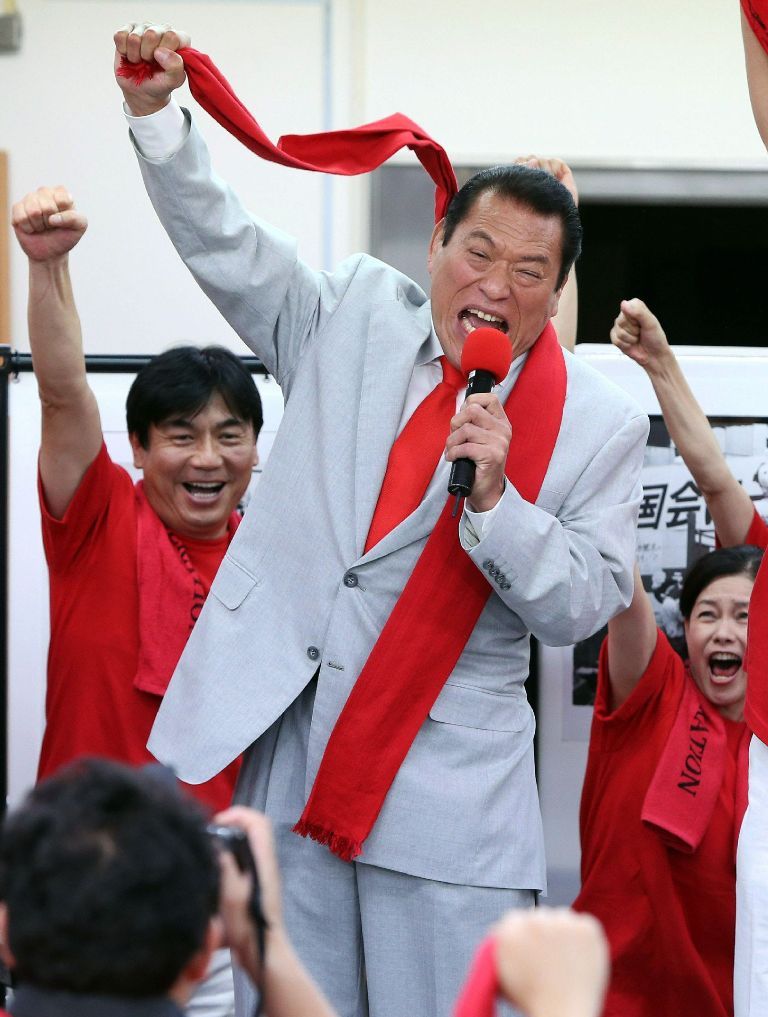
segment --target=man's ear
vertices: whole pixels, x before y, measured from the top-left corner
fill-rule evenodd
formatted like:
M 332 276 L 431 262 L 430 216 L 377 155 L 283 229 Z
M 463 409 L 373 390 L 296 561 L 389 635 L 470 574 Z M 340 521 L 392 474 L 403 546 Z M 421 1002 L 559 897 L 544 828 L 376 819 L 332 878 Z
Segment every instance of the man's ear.
M 219 916 L 213 916 L 210 920 L 201 946 L 188 961 L 169 990 L 168 994 L 181 1008 L 185 1008 L 195 988 L 205 977 L 208 971 L 213 952 L 223 945 L 223 925 Z
M 427 265 L 429 273 L 432 273 L 434 259 L 437 251 L 443 244 L 445 220 L 443 217 L 435 226 L 431 237 L 428 254 Z
M 146 454 L 146 450 L 142 445 L 138 437 L 135 433 L 129 433 L 128 437 L 130 442 L 133 454 L 133 466 L 138 469 L 143 469 Z
M 15 968 L 15 958 L 11 952 L 9 944 L 8 921 L 8 913 L 6 903 L 0 903 L 0 958 L 9 970 Z

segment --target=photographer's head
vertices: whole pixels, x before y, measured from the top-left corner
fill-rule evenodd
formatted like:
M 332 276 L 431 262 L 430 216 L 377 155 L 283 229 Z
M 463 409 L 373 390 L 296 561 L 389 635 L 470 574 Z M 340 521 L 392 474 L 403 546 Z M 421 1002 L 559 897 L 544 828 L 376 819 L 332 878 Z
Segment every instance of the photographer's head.
M 203 976 L 218 934 L 213 917 L 217 909 L 219 869 L 199 808 L 154 774 L 95 759 L 78 761 L 36 787 L 5 823 L 0 838 L 0 898 L 3 902 L 5 958 L 20 982 L 40 988 L 95 995 L 146 997 L 182 993 Z

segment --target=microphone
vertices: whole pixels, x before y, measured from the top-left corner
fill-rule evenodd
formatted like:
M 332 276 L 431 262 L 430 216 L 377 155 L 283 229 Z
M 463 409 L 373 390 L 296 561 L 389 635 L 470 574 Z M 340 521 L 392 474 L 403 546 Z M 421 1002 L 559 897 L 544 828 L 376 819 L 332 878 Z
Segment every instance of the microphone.
M 466 341 L 462 350 L 461 361 L 462 372 L 468 376 L 469 382 L 466 395 L 491 392 L 494 386 L 507 375 L 512 361 L 512 347 L 508 337 L 496 328 L 482 327 L 471 332 Z M 448 487 L 448 493 L 456 496 L 452 515 L 456 515 L 460 499 L 470 495 L 474 483 L 476 467 L 475 462 L 467 458 L 456 460 L 452 465 Z

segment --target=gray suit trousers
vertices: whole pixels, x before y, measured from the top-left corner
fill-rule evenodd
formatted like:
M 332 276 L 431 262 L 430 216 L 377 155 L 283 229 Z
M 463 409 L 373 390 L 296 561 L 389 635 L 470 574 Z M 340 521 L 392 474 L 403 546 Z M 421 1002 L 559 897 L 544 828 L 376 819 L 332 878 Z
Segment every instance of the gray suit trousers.
M 534 891 L 467 886 L 421 878 L 358 862 L 345 863 L 316 843 L 290 832 L 305 804 L 306 757 L 316 686 L 314 679 L 273 726 L 248 751 L 234 800 L 262 810 L 272 819 L 283 880 L 284 913 L 287 931 L 301 959 L 342 1017 L 449 1017 L 475 949 L 493 923 L 508 909 L 534 905 Z M 255 997 L 246 979 L 235 975 L 236 1017 L 251 1017 Z M 513 1014 L 508 1008 L 498 1013 Z

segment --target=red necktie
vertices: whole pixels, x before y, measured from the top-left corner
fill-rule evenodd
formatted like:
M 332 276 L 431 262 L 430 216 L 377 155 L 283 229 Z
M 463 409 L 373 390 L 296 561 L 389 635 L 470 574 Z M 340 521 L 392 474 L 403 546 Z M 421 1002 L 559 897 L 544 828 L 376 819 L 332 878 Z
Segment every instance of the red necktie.
M 444 449 L 449 430 L 450 421 L 456 411 L 456 398 L 459 391 L 466 386 L 466 377 L 444 357 L 440 357 L 444 378 L 417 407 L 392 446 L 385 475 L 365 546 L 365 554 L 414 511 L 421 502 Z

